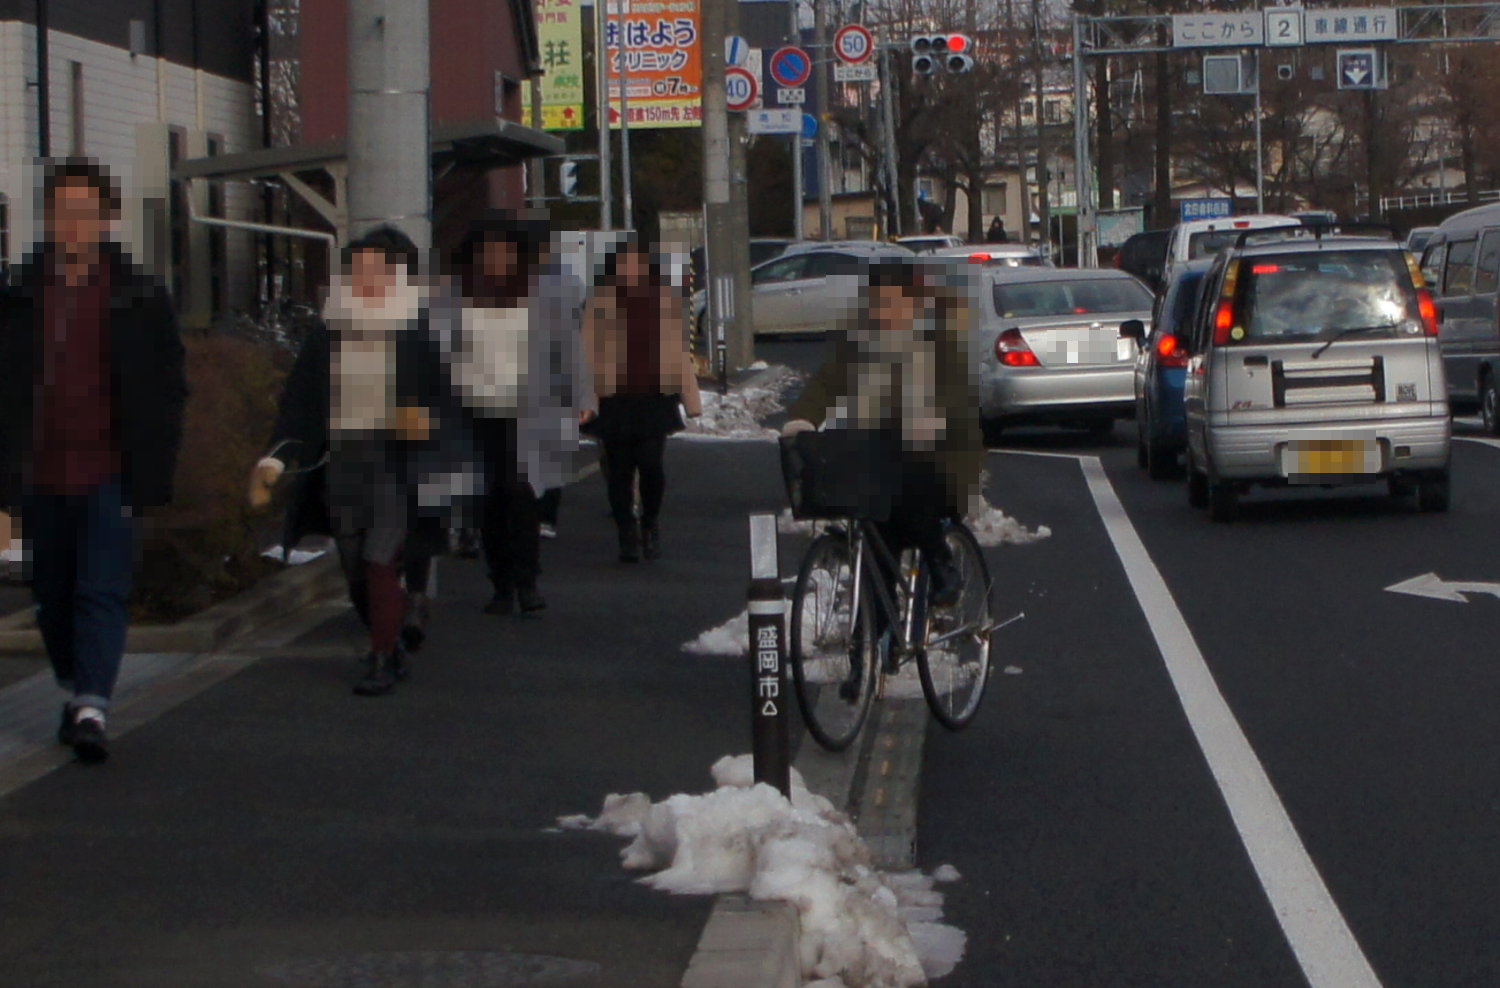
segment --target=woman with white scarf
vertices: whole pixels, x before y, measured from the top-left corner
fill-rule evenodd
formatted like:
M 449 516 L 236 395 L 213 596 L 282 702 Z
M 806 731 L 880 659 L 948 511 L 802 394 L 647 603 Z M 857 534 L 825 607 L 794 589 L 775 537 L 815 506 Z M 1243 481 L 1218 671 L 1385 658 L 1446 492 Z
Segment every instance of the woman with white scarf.
M 300 483 L 291 504 L 285 545 L 292 546 L 303 535 L 320 530 L 334 535 L 354 605 L 370 630 L 368 669 L 354 689 L 359 696 L 388 694 L 407 673 L 400 637 L 409 602 L 401 583 L 401 562 L 418 519 L 449 521 L 477 491 L 472 451 L 437 346 L 427 326 L 427 298 L 416 272 L 417 250 L 406 236 L 393 228 L 382 227 L 349 245 L 343 270 L 333 281 L 322 324 L 308 335 L 285 386 L 271 454 L 259 462 L 251 480 L 251 501 L 261 506 L 269 501 L 270 488 L 290 468 Z

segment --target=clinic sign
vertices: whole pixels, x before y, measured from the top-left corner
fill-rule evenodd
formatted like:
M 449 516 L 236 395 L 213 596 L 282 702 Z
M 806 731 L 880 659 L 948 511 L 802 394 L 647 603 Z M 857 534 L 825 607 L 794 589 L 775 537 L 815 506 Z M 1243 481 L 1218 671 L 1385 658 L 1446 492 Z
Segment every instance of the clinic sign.
M 585 87 L 583 72 L 582 9 L 577 0 L 534 0 L 537 22 L 538 41 L 543 71 L 541 79 L 542 130 L 582 130 Z
M 630 128 L 696 127 L 701 124 L 702 72 L 699 0 L 628 0 L 622 26 L 615 2 L 608 5 L 605 34 L 609 60 L 610 126 L 620 127 L 620 80 L 622 63 L 628 88 L 626 94 Z
M 1227 198 L 1200 198 L 1182 200 L 1179 204 L 1181 222 L 1187 222 L 1197 220 L 1216 219 L 1230 217 L 1232 210 L 1232 201 Z
M 1325 8 L 1306 10 L 1296 7 L 1276 7 L 1242 12 L 1207 12 L 1172 15 L 1173 46 L 1177 48 L 1198 48 L 1280 46 L 1290 47 L 1308 44 L 1392 42 L 1398 40 L 1399 30 L 1397 8 Z

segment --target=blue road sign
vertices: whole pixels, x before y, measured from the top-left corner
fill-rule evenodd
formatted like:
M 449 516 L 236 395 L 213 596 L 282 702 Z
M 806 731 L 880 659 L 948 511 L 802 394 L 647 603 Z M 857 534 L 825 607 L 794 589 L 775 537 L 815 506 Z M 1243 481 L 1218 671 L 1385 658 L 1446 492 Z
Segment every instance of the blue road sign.
M 1227 198 L 1204 198 L 1202 199 L 1187 199 L 1180 202 L 1180 218 L 1184 222 L 1195 220 L 1222 218 L 1230 216 L 1232 211 L 1232 201 Z
M 807 113 L 803 113 L 801 134 L 804 139 L 810 140 L 816 137 L 818 130 L 818 120 L 814 115 Z
M 777 50 L 770 59 L 768 69 L 773 79 L 783 87 L 794 88 L 802 86 L 810 77 L 812 64 L 810 56 L 805 50 L 794 46 L 787 46 Z

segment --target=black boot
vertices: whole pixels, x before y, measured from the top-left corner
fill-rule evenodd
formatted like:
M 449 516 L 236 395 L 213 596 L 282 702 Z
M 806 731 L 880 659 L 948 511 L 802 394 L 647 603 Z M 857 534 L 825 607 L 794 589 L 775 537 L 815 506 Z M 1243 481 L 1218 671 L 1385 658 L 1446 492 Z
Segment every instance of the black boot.
M 640 561 L 641 555 L 641 533 L 638 524 L 633 521 L 628 524 L 619 526 L 619 557 L 621 562 L 632 563 Z
M 353 692 L 360 696 L 380 696 L 391 692 L 398 680 L 397 660 L 394 652 L 370 652 L 367 658 L 368 672 L 355 686 Z
M 655 521 L 642 525 L 642 554 L 645 560 L 657 560 L 661 556 L 659 528 Z
M 526 614 L 540 611 L 546 609 L 546 601 L 534 585 L 518 587 L 516 595 L 518 605 L 521 612 Z
M 401 642 L 406 651 L 414 653 L 420 650 L 425 640 L 425 626 L 428 616 L 428 599 L 425 594 L 417 593 L 411 595 L 408 611 L 401 632 Z

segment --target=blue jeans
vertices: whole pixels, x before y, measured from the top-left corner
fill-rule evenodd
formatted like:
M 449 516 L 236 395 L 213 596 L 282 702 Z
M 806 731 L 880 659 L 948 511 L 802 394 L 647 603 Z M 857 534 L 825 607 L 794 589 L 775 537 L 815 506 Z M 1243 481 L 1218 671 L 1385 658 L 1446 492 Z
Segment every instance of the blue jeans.
M 27 548 L 38 624 L 59 685 L 74 692 L 73 706 L 108 707 L 118 675 L 125 644 L 134 559 L 134 523 L 124 504 L 122 484 L 114 478 L 83 494 L 56 494 L 32 489 L 23 500 L 22 522 Z

